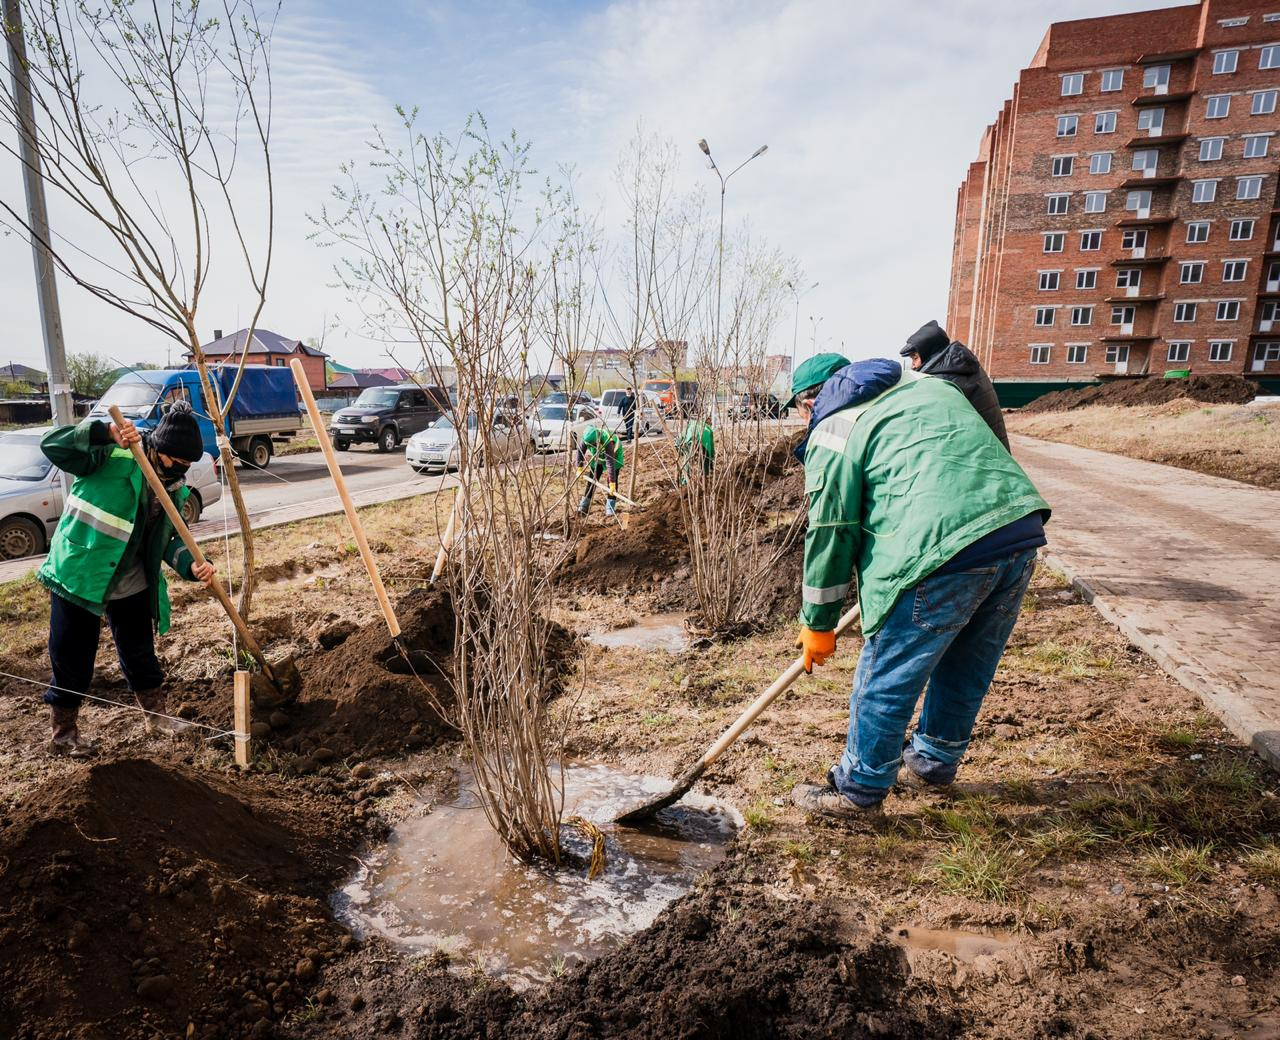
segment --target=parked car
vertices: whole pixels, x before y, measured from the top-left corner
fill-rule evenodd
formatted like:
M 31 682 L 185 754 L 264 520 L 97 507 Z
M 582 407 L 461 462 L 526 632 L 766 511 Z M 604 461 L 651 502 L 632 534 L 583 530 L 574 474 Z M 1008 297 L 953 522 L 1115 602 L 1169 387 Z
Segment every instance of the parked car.
M 787 411 L 772 393 L 760 392 L 754 392 L 735 395 L 729 409 L 730 419 L 774 419 L 786 417 Z
M 290 370 L 262 365 L 245 365 L 227 420 L 227 432 L 238 458 L 261 470 L 270 463 L 275 439 L 288 439 L 300 430 L 302 423 L 295 384 Z M 201 432 L 204 451 L 217 456 L 216 431 L 208 416 L 212 410 L 206 402 L 198 372 L 193 368 L 174 370 L 130 371 L 122 374 L 90 411 L 89 417 L 109 422 L 108 406 L 115 404 L 142 431 L 155 426 L 168 405 L 179 399 L 190 402 Z M 237 378 L 237 365 L 212 365 L 209 370 L 219 407 Z
M 398 445 L 431 426 L 448 410 L 448 393 L 439 387 L 388 386 L 365 389 L 353 404 L 334 413 L 330 423 L 330 435 L 336 448 L 344 452 L 354 443 L 375 443 L 381 452 L 391 452 Z
M 60 474 L 40 450 L 40 440 L 53 427 L 40 427 L 0 433 L 0 559 L 9 560 L 38 555 L 46 551 L 64 507 Z M 206 454 L 188 470 L 187 483 L 191 490 L 184 508 L 184 518 L 188 524 L 195 524 L 203 510 L 220 499 L 222 491 L 220 477 L 212 457 Z
M 410 437 L 406 447 L 406 461 L 411 468 L 420 473 L 436 470 L 444 471 L 461 468 L 461 448 L 456 427 L 452 418 L 446 415 L 439 418 L 431 427 Z M 487 449 L 495 455 L 492 461 L 505 461 L 518 458 L 525 452 L 532 452 L 533 447 L 529 433 L 521 419 L 511 420 L 500 413 L 494 416 L 488 438 Z M 468 416 L 468 430 L 476 465 L 484 465 L 490 461 L 478 436 L 477 417 L 473 414 Z
M 537 451 L 559 451 L 575 449 L 579 440 L 591 423 L 602 417 L 596 407 L 580 404 L 570 406 L 566 404 L 544 404 L 539 407 L 537 416 L 529 420 L 529 428 Z
M 601 396 L 600 412 L 608 429 L 614 432 L 621 432 L 625 430 L 625 421 L 622 411 L 622 401 L 625 395 L 624 390 L 606 390 Z M 660 433 L 663 428 L 663 422 L 656 408 L 648 397 L 642 395 L 637 398 L 635 422 L 636 431 L 639 436 L 648 436 Z
M 596 407 L 597 403 L 594 397 L 585 391 L 568 392 L 564 391 L 556 391 L 544 395 L 540 400 L 538 405 L 566 405 L 570 403 L 579 404 L 591 407 Z

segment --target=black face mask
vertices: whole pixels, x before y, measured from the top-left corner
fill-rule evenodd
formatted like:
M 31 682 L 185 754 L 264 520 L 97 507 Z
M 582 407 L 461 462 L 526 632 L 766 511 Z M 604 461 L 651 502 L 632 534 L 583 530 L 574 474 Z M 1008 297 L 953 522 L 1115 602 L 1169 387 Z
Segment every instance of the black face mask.
M 175 461 L 173 464 L 167 466 L 162 463 L 157 464 L 155 468 L 159 476 L 167 483 L 169 483 L 183 479 L 189 470 L 189 464 Z

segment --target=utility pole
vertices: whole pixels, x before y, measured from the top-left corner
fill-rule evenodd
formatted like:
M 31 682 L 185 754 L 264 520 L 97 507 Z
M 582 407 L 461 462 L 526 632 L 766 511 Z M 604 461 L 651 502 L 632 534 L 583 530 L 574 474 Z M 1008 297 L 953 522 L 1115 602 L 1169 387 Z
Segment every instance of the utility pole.
M 41 163 L 36 144 L 36 128 L 20 10 L 20 0 L 3 0 L 4 29 L 9 51 L 9 63 L 20 128 L 20 153 L 22 161 L 32 247 L 44 341 L 51 409 L 54 425 L 70 425 L 74 420 L 73 400 L 68 378 L 53 257 L 49 246 L 50 234 Z M 66 492 L 66 474 L 62 478 Z

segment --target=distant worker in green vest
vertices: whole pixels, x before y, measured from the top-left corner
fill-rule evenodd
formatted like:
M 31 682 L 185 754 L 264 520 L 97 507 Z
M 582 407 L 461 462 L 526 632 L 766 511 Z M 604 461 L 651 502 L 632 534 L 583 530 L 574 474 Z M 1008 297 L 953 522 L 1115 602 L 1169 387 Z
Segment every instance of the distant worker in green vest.
M 579 474 L 587 473 L 593 480 L 599 482 L 607 470 L 608 478 L 608 494 L 605 508 L 606 516 L 614 516 L 616 512 L 617 485 L 624 462 L 624 450 L 620 438 L 604 426 L 602 420 L 596 420 L 584 433 L 578 446 L 577 461 Z M 588 514 L 596 487 L 595 483 L 588 482 L 578 508 L 579 514 L 584 516 Z
M 713 472 L 715 457 L 715 445 L 714 434 L 710 423 L 703 420 L 697 420 L 688 423 L 677 439 L 676 445 L 680 485 L 687 484 L 691 465 L 699 464 L 704 476 L 708 476 Z
M 140 442 L 178 510 L 190 493 L 184 482 L 188 467 L 204 453 L 200 430 L 187 402 L 173 404 L 152 432 L 142 435 L 127 419 L 122 426 L 95 420 L 51 430 L 40 443 L 43 452 L 55 466 L 76 477 L 46 558 L 36 577 L 51 593 L 49 653 L 53 679 L 43 698 L 51 707 L 53 752 L 83 759 L 93 753 L 93 743 L 78 732 L 78 711 L 92 681 L 103 616 L 108 621 L 126 682 L 144 711 L 147 731 L 176 735 L 190 726 L 167 716 L 166 679 L 155 653 L 155 635 L 169 629 L 170 607 L 161 562 L 167 563 L 182 577 L 209 585 L 215 572 L 210 562 L 197 566 L 152 492 L 128 447 Z

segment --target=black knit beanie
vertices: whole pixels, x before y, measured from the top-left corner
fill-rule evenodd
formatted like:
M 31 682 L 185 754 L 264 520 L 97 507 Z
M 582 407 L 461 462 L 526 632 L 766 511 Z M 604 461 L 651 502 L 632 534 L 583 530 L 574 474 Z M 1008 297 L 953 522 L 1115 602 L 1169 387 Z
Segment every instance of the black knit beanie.
M 927 362 L 949 345 L 950 339 L 945 330 L 935 320 L 925 324 L 909 337 L 905 345 L 900 351 L 900 355 L 918 354 L 923 362 Z
M 193 463 L 199 460 L 204 452 L 203 439 L 196 419 L 188 402 L 180 400 L 171 404 L 149 436 L 150 446 L 156 451 L 185 462 Z

